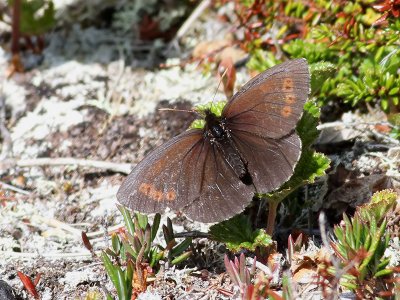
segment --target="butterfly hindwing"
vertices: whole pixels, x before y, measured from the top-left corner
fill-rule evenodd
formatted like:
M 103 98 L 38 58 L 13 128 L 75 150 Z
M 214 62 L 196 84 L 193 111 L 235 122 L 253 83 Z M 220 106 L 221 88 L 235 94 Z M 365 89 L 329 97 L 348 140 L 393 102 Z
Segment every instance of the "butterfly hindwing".
M 289 179 L 293 173 L 294 168 L 301 154 L 301 141 L 294 129 L 290 134 L 276 139 L 266 138 L 251 134 L 245 131 L 236 130 L 232 132 L 232 138 L 241 154 L 245 157 L 248 163 L 247 167 L 257 192 L 263 193 L 267 193 L 276 189 Z

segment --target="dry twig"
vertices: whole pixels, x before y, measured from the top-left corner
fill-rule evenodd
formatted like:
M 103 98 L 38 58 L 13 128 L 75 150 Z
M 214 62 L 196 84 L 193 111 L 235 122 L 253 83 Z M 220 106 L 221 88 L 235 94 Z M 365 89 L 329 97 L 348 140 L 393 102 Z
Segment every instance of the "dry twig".
M 30 195 L 30 192 L 24 190 L 13 186 L 8 184 L 1 181 L 0 182 L 0 186 L 2 189 L 6 189 L 11 190 L 17 193 L 19 193 L 25 195 Z
M 55 166 L 72 165 L 82 167 L 90 167 L 107 170 L 120 173 L 127 174 L 131 173 L 132 165 L 127 163 L 117 163 L 92 160 L 80 159 L 68 157 L 64 158 L 45 158 L 23 159 L 19 160 L 11 159 L 0 162 L 0 168 L 25 167 L 48 166 Z

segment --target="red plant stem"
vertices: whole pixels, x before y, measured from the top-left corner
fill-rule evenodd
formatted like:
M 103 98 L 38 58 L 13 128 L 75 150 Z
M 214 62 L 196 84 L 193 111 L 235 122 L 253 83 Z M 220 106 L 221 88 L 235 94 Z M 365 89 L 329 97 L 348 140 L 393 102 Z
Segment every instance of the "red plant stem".
M 269 201 L 268 203 L 269 207 L 268 214 L 268 218 L 267 222 L 266 233 L 272 236 L 272 235 L 274 231 L 275 223 L 277 208 L 279 204 L 274 201 Z
M 12 32 L 11 49 L 12 55 L 18 54 L 20 49 L 19 48 L 20 28 L 20 22 L 21 4 L 21 0 L 14 0 L 13 4 L 12 23 Z

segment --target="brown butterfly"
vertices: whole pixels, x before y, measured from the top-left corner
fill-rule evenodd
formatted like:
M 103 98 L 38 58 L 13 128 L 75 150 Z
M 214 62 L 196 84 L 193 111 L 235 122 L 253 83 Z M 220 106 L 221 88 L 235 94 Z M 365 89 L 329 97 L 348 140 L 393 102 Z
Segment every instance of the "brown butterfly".
M 278 188 L 291 177 L 301 154 L 301 141 L 295 130 L 296 125 L 302 115 L 304 105 L 308 97 L 310 89 L 310 75 L 306 59 L 295 59 L 270 68 L 249 81 L 231 98 L 223 109 L 221 116 L 217 116 L 209 110 L 204 111 L 205 123 L 204 129 L 191 129 L 177 136 L 154 150 L 137 165 L 123 183 L 118 192 L 117 197 L 120 203 L 136 211 L 147 213 L 163 212 L 167 207 L 182 212 L 194 220 L 208 223 L 225 220 L 241 212 L 250 203 L 254 193 L 268 193 Z

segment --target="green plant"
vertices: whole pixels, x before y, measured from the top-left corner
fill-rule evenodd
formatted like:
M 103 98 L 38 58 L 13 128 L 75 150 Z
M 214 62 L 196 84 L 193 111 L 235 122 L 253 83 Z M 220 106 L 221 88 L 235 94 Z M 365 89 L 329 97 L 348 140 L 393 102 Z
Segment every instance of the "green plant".
M 257 247 L 262 248 L 270 247 L 273 243 L 271 236 L 266 233 L 264 229 L 253 229 L 252 224 L 248 216 L 242 215 L 240 214 L 228 220 L 214 225 L 210 227 L 209 232 L 212 239 L 225 243 L 227 248 L 233 252 L 237 252 L 242 249 L 246 249 L 251 251 L 255 251 Z
M 178 244 L 175 238 L 172 225 L 172 221 L 167 217 L 167 225 L 163 225 L 162 231 L 163 229 L 164 238 L 166 243 L 166 247 L 157 246 L 161 249 L 162 257 L 167 259 L 170 264 L 175 265 L 180 263 L 188 258 L 192 255 L 192 250 L 184 251 L 190 246 L 192 242 L 192 238 L 186 238 Z
M 55 13 L 54 4 L 52 0 L 16 0 L 21 2 L 20 11 L 20 21 L 19 25 L 21 34 L 29 36 L 40 35 L 48 32 L 51 28 L 55 26 Z M 14 5 L 15 0 L 9 0 L 8 4 L 10 7 Z
M 279 300 L 284 299 L 277 294 L 277 293 L 270 289 L 270 279 L 263 273 L 261 273 L 256 276 L 256 265 L 258 259 L 254 258 L 252 265 L 250 269 L 247 268 L 245 255 L 242 253 L 239 259 L 236 256 L 233 261 L 229 260 L 227 255 L 225 255 L 224 260 L 225 268 L 233 283 L 239 288 L 239 292 L 241 299 L 246 300 L 259 300 L 267 298 Z
M 132 217 L 128 210 L 120 205 L 119 209 L 124 219 L 126 229 L 112 234 L 111 239 L 111 247 L 102 252 L 101 257 L 107 273 L 117 291 L 118 299 L 130 299 L 133 294 L 137 294 L 146 290 L 147 286 L 147 278 L 158 268 L 160 260 L 165 260 L 171 264 L 177 264 L 185 260 L 191 255 L 191 251 L 185 251 L 191 244 L 191 238 L 187 238 L 178 244 L 175 238 L 171 220 L 167 218 L 167 225 L 162 226 L 166 247 L 154 243 L 161 219 L 160 213 L 155 215 L 152 226 L 150 225 L 147 216 L 137 213 Z M 108 295 L 108 299 L 112 299 L 111 295 Z
M 293 240 L 293 238 L 291 234 L 290 234 L 288 238 L 287 257 L 289 264 L 291 265 L 293 261 L 294 255 L 295 253 L 300 251 L 303 245 L 303 234 L 299 234 L 296 239 L 297 240 Z
M 385 112 L 399 112 L 399 94 L 398 90 L 400 75 L 397 71 L 398 67 L 399 30 L 400 28 L 399 7 L 398 1 L 383 1 L 379 3 L 373 0 L 330 1 L 326 0 L 312 1 L 269 0 L 263 1 L 251 1 L 235 0 L 235 17 L 226 16 L 227 20 L 235 24 L 237 28 L 244 31 L 237 43 L 251 54 L 251 58 L 248 64 L 249 68 L 261 71 L 278 63 L 285 57 L 295 58 L 302 57 L 306 58 L 311 66 L 316 63 L 323 62 L 331 64 L 336 73 L 329 76 L 314 95 L 318 103 L 323 104 L 347 102 L 354 106 L 361 106 L 366 102 L 376 105 L 380 105 Z M 220 1 L 215 5 L 222 5 L 228 1 Z
M 364 59 L 360 65 L 357 75 L 353 75 L 348 78 L 344 78 L 337 88 L 337 95 L 344 98 L 346 102 L 350 102 L 354 105 L 361 101 L 372 102 L 380 102 L 381 106 L 384 110 L 389 111 L 391 106 L 398 106 L 400 94 L 399 92 L 400 84 L 400 76 L 396 75 L 397 71 L 400 67 L 400 59 L 398 55 L 399 49 L 395 49 L 385 57 L 381 59 L 376 57 Z M 379 57 L 387 46 L 382 46 L 376 54 Z
M 377 295 L 381 292 L 385 292 L 390 289 L 390 285 L 384 279 L 393 274 L 393 269 L 388 267 L 389 259 L 384 257 L 384 253 L 389 244 L 390 233 L 387 229 L 388 217 L 393 210 L 396 203 L 397 195 L 394 191 L 385 190 L 374 194 L 370 203 L 359 207 L 353 218 L 348 218 L 345 214 L 343 217 L 343 224 L 334 227 L 334 232 L 336 241 L 332 241 L 331 245 L 336 255 L 343 264 L 342 267 L 346 269 L 345 275 L 341 278 L 340 284 L 353 291 L 360 297 L 365 297 L 372 289 L 365 288 L 373 282 L 380 281 L 380 284 L 374 284 L 376 290 L 371 293 Z M 337 271 L 331 267 L 332 274 Z

